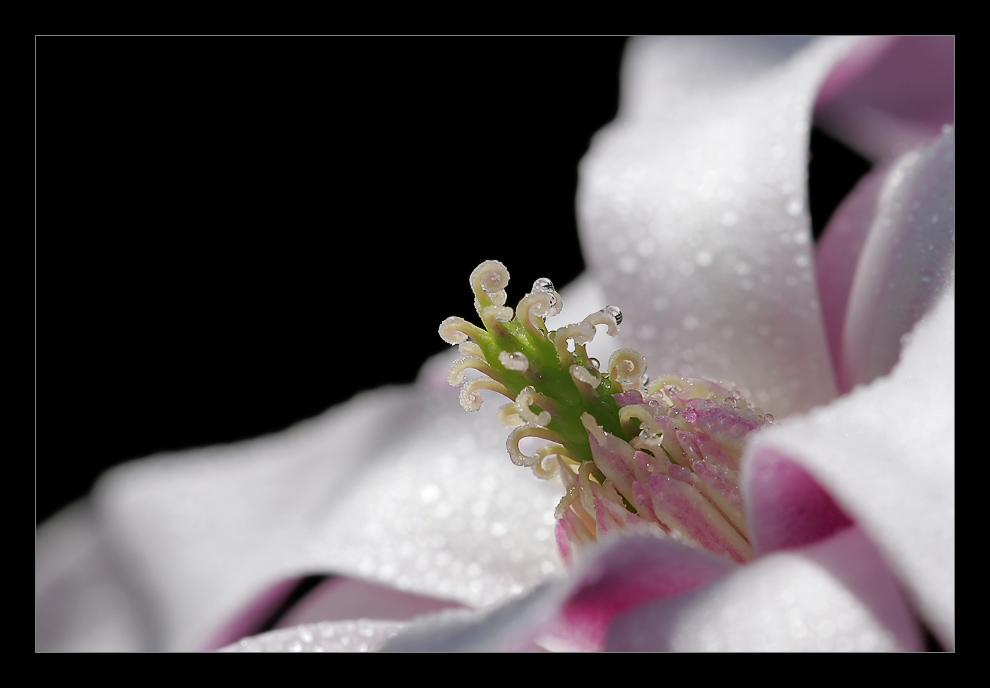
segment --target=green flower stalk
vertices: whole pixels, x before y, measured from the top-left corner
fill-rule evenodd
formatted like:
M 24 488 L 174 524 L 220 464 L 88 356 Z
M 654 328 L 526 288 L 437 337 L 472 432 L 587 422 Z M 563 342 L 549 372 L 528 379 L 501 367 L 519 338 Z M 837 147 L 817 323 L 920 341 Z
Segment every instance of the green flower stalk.
M 601 325 L 611 337 L 617 335 L 623 316 L 616 306 L 607 306 L 576 323 L 550 331 L 545 319 L 562 311 L 562 299 L 548 279 L 538 279 L 514 310 L 506 305 L 509 274 L 502 262 L 485 261 L 472 272 L 470 282 L 483 328 L 458 317 L 447 318 L 440 326 L 440 336 L 464 355 L 451 366 L 447 381 L 461 386 L 460 403 L 466 411 L 477 411 L 482 405 L 481 390 L 496 391 L 511 400 L 499 408 L 499 419 L 513 427 L 506 444 L 510 460 L 547 480 L 559 474 L 566 492 L 556 510 L 558 547 L 568 563 L 581 548 L 611 530 L 639 530 L 676 538 L 741 562 L 753 557 L 738 484 L 740 459 L 747 435 L 774 419 L 751 406 L 739 390 L 710 380 L 665 376 L 651 381 L 646 374 L 647 362 L 639 352 L 621 347 L 612 354 L 605 369 L 586 350 Z M 520 444 L 531 437 L 546 442 L 532 453 L 524 453 Z M 481 375 L 467 377 L 471 369 Z

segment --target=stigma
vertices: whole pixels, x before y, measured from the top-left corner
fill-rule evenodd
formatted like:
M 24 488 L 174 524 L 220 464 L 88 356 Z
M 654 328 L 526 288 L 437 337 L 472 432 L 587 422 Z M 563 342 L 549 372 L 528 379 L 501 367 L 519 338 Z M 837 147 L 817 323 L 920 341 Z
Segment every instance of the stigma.
M 587 346 L 603 328 L 608 335 L 615 337 L 623 320 L 621 311 L 611 304 L 573 324 L 549 331 L 545 319 L 561 312 L 564 302 L 549 279 L 539 278 L 513 309 L 506 305 L 509 274 L 502 262 L 485 261 L 472 272 L 470 282 L 482 327 L 454 316 L 440 324 L 440 337 L 459 348 L 463 357 L 454 362 L 447 377 L 451 385 L 461 386 L 460 403 L 467 412 L 480 410 L 483 390 L 499 393 L 509 401 L 498 408 L 498 417 L 511 428 L 505 446 L 513 464 L 530 468 L 539 479 L 559 479 L 565 492 L 555 512 L 557 545 L 565 562 L 572 563 L 584 548 L 604 536 L 630 531 L 650 532 L 708 550 L 741 563 L 753 557 L 739 485 L 740 461 L 748 435 L 774 420 L 747 401 L 743 392 L 724 382 L 670 375 L 649 379 L 646 359 L 634 349 L 620 348 L 611 355 L 606 366 L 588 355 Z

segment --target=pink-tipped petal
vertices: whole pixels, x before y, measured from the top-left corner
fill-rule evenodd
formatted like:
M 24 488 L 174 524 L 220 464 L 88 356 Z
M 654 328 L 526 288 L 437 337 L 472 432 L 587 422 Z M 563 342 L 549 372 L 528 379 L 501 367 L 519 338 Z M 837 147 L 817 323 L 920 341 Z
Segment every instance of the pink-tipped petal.
M 854 526 L 833 537 L 804 549 L 776 553 L 739 568 L 727 576 L 673 598 L 643 604 L 613 621 L 608 634 L 607 650 L 622 651 L 914 651 L 922 648 L 921 634 L 894 578 L 870 543 Z
M 850 526 L 852 522 L 821 485 L 801 467 L 793 463 L 789 458 L 769 448 L 764 448 L 750 456 L 747 465 L 747 521 L 750 525 L 754 549 L 759 557 L 775 551 L 805 546 L 827 538 Z
M 735 564 L 703 550 L 688 547 L 671 539 L 648 536 L 631 536 L 594 547 L 567 578 L 544 584 L 525 596 L 492 610 L 480 612 L 447 612 L 415 621 L 395 637 L 386 649 L 394 651 L 491 651 L 530 649 L 534 640 L 549 650 L 603 650 L 608 630 L 615 617 L 647 601 L 673 597 L 726 575 L 738 568 Z
M 750 526 L 756 543 L 785 543 L 778 521 L 794 515 L 793 493 L 781 489 L 776 495 L 761 484 L 766 466 L 779 466 L 783 456 L 806 472 L 874 543 L 897 576 L 917 610 L 946 648 L 954 645 L 954 581 L 954 299 L 951 287 L 941 298 L 936 308 L 917 325 L 894 372 L 812 413 L 769 428 L 755 436 L 743 464 L 743 491 L 747 501 L 755 500 Z

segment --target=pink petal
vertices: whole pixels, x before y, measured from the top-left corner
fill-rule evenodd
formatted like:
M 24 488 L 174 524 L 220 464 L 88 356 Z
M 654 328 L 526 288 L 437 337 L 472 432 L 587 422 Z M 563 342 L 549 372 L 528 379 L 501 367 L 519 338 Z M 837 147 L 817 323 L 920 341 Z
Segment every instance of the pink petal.
M 743 489 L 746 500 L 752 500 L 750 525 L 755 541 L 768 550 L 787 543 L 790 536 L 778 523 L 795 515 L 794 495 L 784 489 L 775 492 L 762 482 L 767 471 L 778 471 L 784 456 L 828 493 L 829 500 L 818 500 L 819 518 L 826 523 L 837 505 L 874 543 L 904 587 L 912 603 L 945 647 L 954 646 L 954 296 L 951 288 L 943 294 L 936 308 L 916 327 L 894 372 L 812 413 L 768 428 L 755 436 L 744 460 Z
M 622 343 L 642 351 L 655 374 L 667 372 L 729 380 L 754 392 L 754 403 L 778 416 L 826 402 L 836 394 L 817 297 L 806 195 L 806 168 L 811 109 L 826 73 L 858 42 L 844 39 L 742 38 L 678 37 L 631 41 L 624 68 L 624 98 L 618 118 L 597 136 L 582 166 L 579 204 L 584 252 L 590 267 L 599 275 L 610 302 L 620 304 L 624 312 Z
M 854 526 L 834 537 L 804 549 L 777 553 L 764 557 L 721 578 L 676 597 L 645 603 L 615 619 L 608 633 L 607 649 L 619 651 L 914 651 L 922 648 L 921 636 L 895 580 L 868 540 Z
M 954 36 L 909 36 L 905 37 L 872 37 L 835 68 L 826 82 L 816 108 L 816 117 L 838 136 L 875 160 L 902 153 L 937 135 L 944 125 L 954 123 Z
M 603 650 L 608 627 L 616 616 L 646 601 L 676 596 L 727 574 L 738 567 L 725 559 L 699 549 L 691 548 L 670 539 L 647 536 L 634 536 L 613 541 L 593 549 L 568 578 L 544 584 L 527 595 L 491 611 L 481 612 L 449 612 L 416 621 L 400 633 L 386 648 L 393 651 L 497 651 L 529 648 L 534 639 L 549 649 L 585 650 Z
M 825 539 L 850 526 L 852 522 L 826 491 L 804 470 L 786 457 L 768 448 L 760 451 L 758 455 L 751 458 L 747 468 L 747 523 L 751 524 L 751 535 L 756 554 L 763 555 L 779 550 L 796 548 Z

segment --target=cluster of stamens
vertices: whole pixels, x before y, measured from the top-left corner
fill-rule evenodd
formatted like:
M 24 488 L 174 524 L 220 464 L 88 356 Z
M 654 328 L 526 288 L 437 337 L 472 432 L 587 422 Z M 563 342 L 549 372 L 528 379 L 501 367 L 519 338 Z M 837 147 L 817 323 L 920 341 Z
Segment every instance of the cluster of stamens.
M 633 349 L 620 349 L 613 353 L 605 370 L 586 351 L 600 324 L 614 337 L 623 317 L 618 308 L 609 305 L 577 323 L 549 331 L 545 319 L 561 312 L 562 301 L 549 279 L 539 278 L 514 310 L 506 305 L 509 274 L 502 262 L 486 260 L 473 271 L 470 282 L 483 328 L 455 316 L 441 323 L 440 336 L 464 355 L 451 366 L 447 381 L 461 386 L 460 403 L 466 411 L 477 411 L 482 403 L 481 390 L 496 391 L 511 400 L 499 408 L 498 417 L 513 428 L 505 445 L 514 464 L 529 467 L 542 479 L 560 475 L 566 492 L 556 510 L 558 546 L 568 562 L 577 549 L 614 529 L 659 531 L 741 562 L 752 556 L 738 485 L 739 462 L 747 434 L 774 419 L 749 405 L 742 393 L 714 381 L 670 376 L 649 380 L 644 357 Z M 544 442 L 528 454 L 519 445 L 530 437 Z M 468 378 L 469 369 L 481 374 Z

